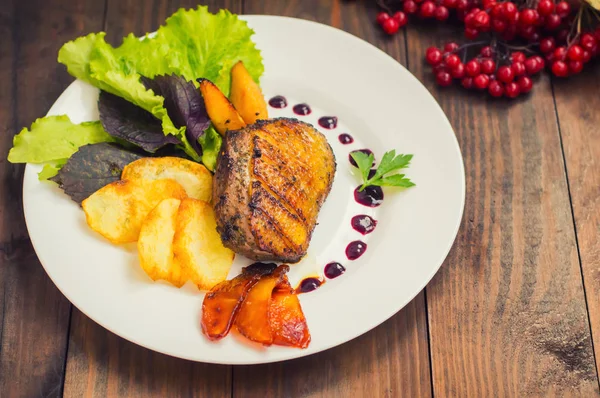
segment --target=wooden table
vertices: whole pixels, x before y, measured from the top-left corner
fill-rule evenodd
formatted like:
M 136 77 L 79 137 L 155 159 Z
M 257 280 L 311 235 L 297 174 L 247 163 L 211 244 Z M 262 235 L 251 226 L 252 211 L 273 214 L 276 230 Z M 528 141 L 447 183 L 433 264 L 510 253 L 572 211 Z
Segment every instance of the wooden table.
M 3 0 L 0 9 L 0 122 L 1 134 L 0 257 L 0 397 L 69 396 L 133 396 L 280 397 L 284 396 L 385 397 L 600 396 L 598 374 L 600 355 L 600 108 L 600 70 L 597 66 L 566 82 L 543 77 L 528 97 L 512 101 L 499 101 L 458 89 L 438 89 L 422 60 L 426 47 L 460 37 L 457 28 L 414 24 L 389 39 L 373 23 L 377 10 L 373 1 L 312 0 L 282 1 L 223 0 L 210 2 L 211 9 L 227 8 L 236 13 L 287 15 L 314 20 L 346 30 L 378 46 L 402 63 L 428 87 L 446 112 L 458 136 L 465 162 L 467 181 L 466 208 L 458 238 L 444 265 L 424 291 L 399 313 L 374 330 L 342 346 L 307 358 L 261 366 L 214 366 L 176 359 L 136 346 L 98 326 L 70 304 L 49 279 L 33 251 L 24 222 L 21 197 L 23 167 L 5 161 L 14 133 L 44 113 L 73 79 L 55 59 L 62 43 L 88 33 L 105 29 L 113 42 L 130 32 L 138 34 L 154 30 L 177 8 L 195 6 L 192 0 Z

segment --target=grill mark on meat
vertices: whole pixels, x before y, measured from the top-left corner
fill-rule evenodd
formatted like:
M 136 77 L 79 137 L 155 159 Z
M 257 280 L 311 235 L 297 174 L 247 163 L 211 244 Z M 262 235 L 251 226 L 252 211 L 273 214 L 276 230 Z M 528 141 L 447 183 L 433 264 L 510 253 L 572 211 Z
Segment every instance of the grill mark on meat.
M 259 209 L 253 210 L 251 225 L 252 225 L 252 231 L 260 249 L 272 253 L 277 256 L 286 257 L 293 256 L 296 251 L 297 246 L 292 243 L 268 214 Z M 299 259 L 301 256 L 296 256 L 291 259 Z M 271 232 L 277 232 L 274 234 Z
M 278 231 L 294 244 L 296 248 L 301 248 L 306 240 L 308 233 L 306 224 L 295 214 L 289 211 L 286 206 L 262 185 L 258 180 L 253 183 L 254 191 L 251 200 L 251 205 L 253 210 L 260 210 L 268 216 L 277 228 Z M 283 228 L 284 224 L 288 228 Z

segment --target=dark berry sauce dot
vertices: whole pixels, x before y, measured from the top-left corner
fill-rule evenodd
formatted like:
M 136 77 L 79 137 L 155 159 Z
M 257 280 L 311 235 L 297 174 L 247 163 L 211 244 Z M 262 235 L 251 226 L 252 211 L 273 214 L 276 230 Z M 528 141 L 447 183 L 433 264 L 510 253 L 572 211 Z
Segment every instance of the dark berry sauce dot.
M 361 152 L 367 155 L 369 155 L 373 153 L 370 149 L 361 149 L 353 151 L 348 155 L 349 161 L 354 167 L 357 167 L 357 165 L 351 154 L 355 152 Z M 375 159 L 372 161 L 375 162 Z
M 382 204 L 384 197 L 383 191 L 381 187 L 377 186 L 367 186 L 364 190 L 360 191 L 360 186 L 354 190 L 354 195 L 355 199 L 358 203 L 368 207 L 377 207 Z
M 345 144 L 345 145 L 353 143 L 354 141 L 353 137 L 351 135 L 344 133 L 338 136 L 340 143 Z
M 279 95 L 272 97 L 269 101 L 269 105 L 274 108 L 285 108 L 287 105 L 287 101 L 285 97 Z
M 301 281 L 299 288 L 300 293 L 307 293 L 312 291 L 320 287 L 322 283 L 322 281 L 318 279 L 313 277 L 309 277 Z
M 319 118 L 318 122 L 321 127 L 328 129 L 333 129 L 337 127 L 337 123 L 338 121 L 337 117 L 333 116 L 325 116 L 320 118 Z
M 371 233 L 375 228 L 378 222 L 371 217 L 367 215 L 357 215 L 352 218 L 351 222 L 352 228 L 364 235 Z
M 348 245 L 346 249 L 346 255 L 349 260 L 355 260 L 359 258 L 359 257 L 363 255 L 367 248 L 367 244 L 361 241 L 354 241 L 349 244 Z
M 345 272 L 347 270 L 341 264 L 336 262 L 333 262 L 326 265 L 324 271 L 325 276 L 330 279 L 333 279 L 339 276 Z
M 298 115 L 308 115 L 312 112 L 310 106 L 304 103 L 300 104 L 298 104 L 293 107 L 293 112 Z

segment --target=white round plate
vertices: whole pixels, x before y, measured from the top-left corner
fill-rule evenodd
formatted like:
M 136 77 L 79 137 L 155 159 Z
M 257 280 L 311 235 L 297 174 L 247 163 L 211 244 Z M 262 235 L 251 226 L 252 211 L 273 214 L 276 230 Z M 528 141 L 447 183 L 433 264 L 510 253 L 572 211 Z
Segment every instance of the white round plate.
M 27 165 L 24 179 L 24 209 L 31 240 L 42 264 L 57 287 L 79 310 L 110 331 L 137 344 L 165 354 L 202 362 L 229 364 L 254 364 L 284 360 L 316 353 L 351 340 L 383 322 L 402 308 L 422 290 L 441 266 L 456 236 L 463 212 L 465 188 L 463 163 L 457 140 L 445 115 L 428 91 L 402 66 L 379 49 L 343 31 L 309 21 L 271 16 L 243 16 L 256 32 L 254 39 L 264 58 L 265 72 L 261 82 L 266 98 L 282 94 L 289 101 L 285 109 L 269 108 L 270 116 L 294 116 L 292 105 L 305 102 L 313 109 L 310 115 L 297 117 L 316 125 L 320 116 L 336 116 L 340 120 L 337 128 L 330 130 L 319 127 L 333 147 L 338 165 L 332 191 L 321 211 L 308 254 L 300 264 L 291 266 L 290 278 L 294 284 L 309 274 L 320 273 L 328 262 L 337 261 L 344 265 L 346 272 L 312 292 L 299 295 L 313 340 L 307 349 L 272 346 L 267 348 L 248 343 L 231 333 L 219 342 L 209 342 L 201 332 L 200 317 L 203 294 L 189 283 L 179 290 L 163 282 L 154 283 L 140 270 L 135 245 L 119 246 L 110 243 L 88 228 L 82 210 L 55 185 L 38 181 L 39 166 Z M 405 190 L 386 189 L 383 204 L 376 208 L 365 207 L 354 202 L 353 191 L 359 181 L 348 161 L 349 151 L 369 147 L 379 160 L 386 150 L 415 154 L 412 163 L 406 173 L 418 186 Z M 76 123 L 99 118 L 96 104 L 98 89 L 76 80 L 56 101 L 48 114 L 67 114 Z M 351 228 L 349 219 L 358 214 L 370 214 L 379 222 L 372 234 L 363 236 Z M 350 262 L 343 251 L 349 242 L 361 238 L 368 246 L 364 256 Z M 229 277 L 252 262 L 238 255 Z M 354 136 L 354 144 L 342 145 L 337 138 L 342 132 Z

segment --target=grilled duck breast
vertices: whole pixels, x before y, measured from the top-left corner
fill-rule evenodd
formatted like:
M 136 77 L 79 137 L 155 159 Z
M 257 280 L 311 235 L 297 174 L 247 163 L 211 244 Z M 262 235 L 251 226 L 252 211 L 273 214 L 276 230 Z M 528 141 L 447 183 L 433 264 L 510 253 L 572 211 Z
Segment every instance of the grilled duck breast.
M 325 137 L 311 125 L 288 117 L 259 121 L 242 129 L 226 132 L 217 162 L 213 184 L 213 200 L 218 230 L 224 246 L 251 259 L 278 261 L 292 263 L 298 262 L 306 253 L 317 219 L 319 211 L 330 191 L 336 168 L 335 157 Z

